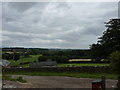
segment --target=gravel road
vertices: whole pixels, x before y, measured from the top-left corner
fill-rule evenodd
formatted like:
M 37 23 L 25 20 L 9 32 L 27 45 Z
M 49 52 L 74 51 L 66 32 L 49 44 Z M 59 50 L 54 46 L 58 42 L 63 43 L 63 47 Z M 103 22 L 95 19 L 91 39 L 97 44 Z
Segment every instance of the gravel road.
M 73 77 L 57 76 L 35 76 L 19 75 L 14 75 L 11 77 L 15 78 L 19 76 L 22 76 L 23 78 L 23 79 L 27 80 L 27 83 L 14 82 L 10 81 L 3 81 L 3 83 L 6 84 L 2 87 L 7 88 L 91 88 L 91 83 L 94 79 L 95 80 L 97 79 L 89 78 L 77 78 Z M 107 88 L 116 87 L 117 80 L 115 80 L 107 79 L 106 82 L 106 86 Z

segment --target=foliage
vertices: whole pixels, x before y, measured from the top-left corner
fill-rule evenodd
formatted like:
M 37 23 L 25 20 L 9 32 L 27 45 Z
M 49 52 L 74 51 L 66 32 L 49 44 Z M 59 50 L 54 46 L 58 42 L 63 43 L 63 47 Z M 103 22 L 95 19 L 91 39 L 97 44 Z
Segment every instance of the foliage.
M 57 62 L 58 63 L 68 63 L 69 61 L 69 59 L 65 56 L 54 56 L 53 55 L 52 60 Z
M 28 57 L 20 57 L 20 59 L 18 61 L 14 62 L 14 60 L 10 60 L 11 63 L 10 66 L 23 66 L 23 65 L 20 65 L 20 63 L 31 62 L 37 61 L 38 57 L 42 55 L 31 55 Z M 26 67 L 26 66 L 25 64 L 24 66 Z M 28 65 L 29 66 L 28 64 L 27 67 Z
M 110 64 L 116 72 L 120 74 L 120 52 L 116 51 L 117 52 L 113 52 L 110 56 L 110 61 L 111 63 Z
M 113 73 L 112 74 L 110 73 L 111 74 L 107 73 L 91 73 L 83 72 L 85 73 L 71 72 L 46 72 L 48 71 L 42 72 L 27 72 L 23 71 L 25 72 L 18 71 L 20 72 L 16 71 L 18 72 L 10 72 L 7 74 L 14 75 L 12 74 L 17 75 L 26 75 L 39 76 L 66 76 L 71 77 L 84 78 L 101 78 L 102 75 L 104 75 L 108 78 L 113 79 L 117 79 L 117 75 Z M 7 73 L 8 72 L 4 72 L 3 75 Z
M 9 75 L 3 75 L 2 79 L 5 80 L 12 81 L 16 81 L 14 82 L 18 81 L 24 83 L 28 82 L 21 77 L 13 78 Z
M 50 58 L 47 56 L 39 56 L 38 59 L 39 62 L 45 61 Z
M 15 79 L 18 81 L 24 83 L 28 82 L 21 77 L 19 77 Z
M 29 53 L 24 53 L 24 57 L 29 57 L 30 56 Z
M 13 60 L 17 61 L 18 59 L 19 61 L 20 57 L 19 53 L 14 53 L 13 56 Z
M 2 54 L 2 59 L 11 60 L 13 59 L 13 54 L 5 53 Z
M 15 60 L 16 61 L 20 59 L 20 54 L 18 53 L 3 53 L 2 55 L 2 59 L 11 60 Z
M 44 61 L 48 61 L 46 60 L 50 59 L 57 62 L 58 63 L 65 63 L 69 62 L 69 59 L 65 56 L 60 56 L 54 55 L 56 56 L 42 56 L 38 57 L 38 60 L 39 62 Z
M 94 61 L 99 61 L 104 58 L 103 54 L 104 50 L 102 45 L 98 44 L 93 44 L 91 47 L 91 58 L 94 60 L 92 61 L 96 60 Z
M 49 49 L 35 48 L 3 48 L 3 50 L 2 48 L 3 52 L 11 52 L 15 51 L 20 54 L 22 55 L 20 56 L 24 56 L 25 54 L 26 53 L 30 55 L 40 55 L 40 54 L 44 56 L 65 56 L 69 58 L 70 59 L 81 59 L 85 58 L 83 59 L 90 58 L 90 50 L 88 49 Z
M 110 21 L 104 24 L 107 24 L 105 25 L 107 28 L 107 30 L 103 32 L 103 33 L 102 37 L 100 37 L 97 43 L 97 44 L 90 45 L 92 46 L 90 47 L 91 49 L 92 54 L 91 54 L 93 59 L 97 59 L 95 60 L 99 59 L 97 60 L 103 59 L 107 59 L 110 54 L 115 51 L 120 51 L 120 19 L 110 19 Z

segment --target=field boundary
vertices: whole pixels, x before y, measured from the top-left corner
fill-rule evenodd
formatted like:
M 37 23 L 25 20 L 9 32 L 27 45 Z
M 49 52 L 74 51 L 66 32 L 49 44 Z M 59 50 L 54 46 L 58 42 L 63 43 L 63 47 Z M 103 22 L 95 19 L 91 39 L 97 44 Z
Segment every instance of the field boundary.
M 90 73 L 88 72 L 93 73 L 113 73 L 113 71 L 111 67 L 109 66 L 82 66 L 78 67 L 42 67 L 36 68 L 38 67 L 34 68 L 3 68 L 2 71 L 5 72 L 19 72 L 17 71 L 21 72 L 19 71 L 24 72 L 79 72 L 84 73 L 82 72 L 86 72 Z

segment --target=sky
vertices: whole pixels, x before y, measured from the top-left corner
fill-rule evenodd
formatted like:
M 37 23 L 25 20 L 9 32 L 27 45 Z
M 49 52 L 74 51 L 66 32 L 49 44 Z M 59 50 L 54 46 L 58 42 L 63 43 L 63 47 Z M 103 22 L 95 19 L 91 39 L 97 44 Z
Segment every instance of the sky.
M 98 39 L 103 33 L 106 29 L 104 22 L 108 22 L 110 18 L 117 18 L 118 14 L 118 3 L 116 2 L 5 2 L 1 5 L 0 3 L 0 7 L 2 7 L 2 46 L 9 47 L 22 47 L 43 48 L 51 48 L 72 49 L 87 49 L 89 48 L 91 44 L 96 43 Z

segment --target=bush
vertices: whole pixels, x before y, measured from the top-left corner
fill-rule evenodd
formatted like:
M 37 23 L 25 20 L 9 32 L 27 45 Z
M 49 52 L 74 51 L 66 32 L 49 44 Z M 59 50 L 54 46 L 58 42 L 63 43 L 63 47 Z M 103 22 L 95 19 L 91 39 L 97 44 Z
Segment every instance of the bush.
M 57 56 L 42 56 L 38 57 L 38 60 L 39 62 L 48 60 L 49 59 L 50 59 L 57 62 L 58 63 L 68 63 L 69 62 L 69 58 L 65 56 L 59 56 L 55 55 Z
M 13 54 L 5 53 L 3 54 L 2 55 L 2 59 L 11 60 L 13 59 Z
M 118 82 L 117 86 L 119 90 L 120 88 L 120 51 L 115 51 L 117 52 L 113 52 L 110 56 L 110 59 L 111 65 L 113 68 L 118 74 Z
M 110 64 L 116 72 L 120 74 L 120 52 L 119 51 L 115 51 L 117 52 L 114 52 L 111 54 L 109 60 L 110 58 Z
M 14 60 L 16 61 L 20 59 L 20 54 L 18 53 L 14 53 Z
M 50 57 L 46 56 L 39 56 L 38 59 L 39 62 L 45 61 Z
M 19 77 L 15 79 L 18 81 L 24 83 L 28 82 L 21 77 Z
M 69 58 L 68 58 L 65 56 L 54 56 L 53 55 L 52 60 L 57 62 L 58 63 L 68 63 L 69 62 Z
M 25 57 L 30 57 L 29 53 L 25 53 L 24 56 Z
M 18 81 L 24 83 L 28 82 L 21 77 L 13 78 L 9 75 L 3 75 L 2 80 L 15 81 L 15 82 Z

